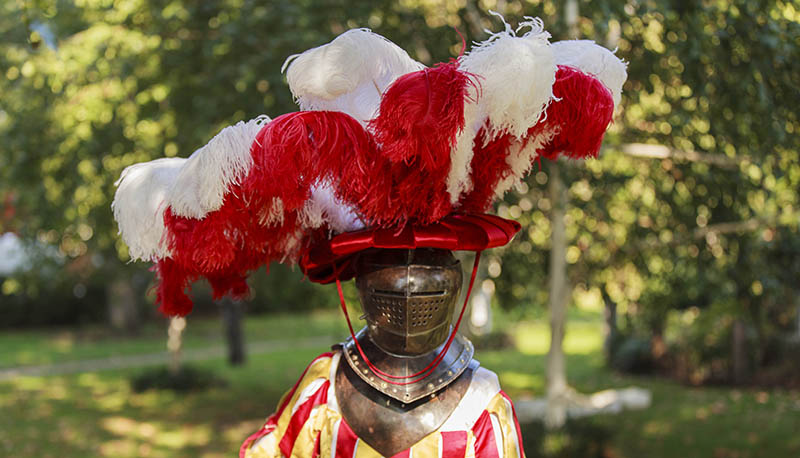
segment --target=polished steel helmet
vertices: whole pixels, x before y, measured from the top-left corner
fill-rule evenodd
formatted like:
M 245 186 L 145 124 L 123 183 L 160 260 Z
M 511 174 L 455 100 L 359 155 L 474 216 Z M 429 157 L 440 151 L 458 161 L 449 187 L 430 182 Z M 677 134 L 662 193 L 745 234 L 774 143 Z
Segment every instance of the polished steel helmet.
M 458 299 L 462 283 L 462 271 L 459 262 L 449 250 L 422 248 L 405 250 L 397 249 L 377 249 L 364 252 L 357 262 L 356 284 L 360 297 L 368 334 L 373 343 L 387 353 L 404 356 L 420 355 L 433 351 L 446 340 L 451 330 L 451 321 L 455 304 Z

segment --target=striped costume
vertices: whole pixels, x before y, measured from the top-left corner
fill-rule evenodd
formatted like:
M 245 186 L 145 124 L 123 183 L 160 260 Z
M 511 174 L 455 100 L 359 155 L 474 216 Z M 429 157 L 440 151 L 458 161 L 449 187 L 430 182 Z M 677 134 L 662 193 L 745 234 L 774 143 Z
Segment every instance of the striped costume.
M 264 426 L 245 441 L 240 450 L 240 458 L 315 458 L 319 456 L 326 458 L 377 458 L 381 455 L 356 436 L 339 412 L 333 384 L 341 353 L 323 353 L 311 363 L 294 387 L 283 397 L 276 413 L 269 417 Z M 395 457 L 414 458 L 524 458 L 521 437 L 513 406 L 507 395 L 501 391 L 495 373 L 480 367 L 475 372 L 469 387 L 458 406 L 441 427 Z

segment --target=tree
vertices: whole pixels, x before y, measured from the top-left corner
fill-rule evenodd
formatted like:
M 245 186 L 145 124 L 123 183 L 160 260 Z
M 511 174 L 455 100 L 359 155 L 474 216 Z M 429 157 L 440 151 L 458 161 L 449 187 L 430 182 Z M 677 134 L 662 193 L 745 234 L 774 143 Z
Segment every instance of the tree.
M 353 5 L 335 1 L 323 10 L 313 1 L 263 3 L 257 1 L 193 2 L 145 0 L 116 4 L 103 0 L 91 0 L 77 5 L 72 2 L 5 2 L 1 7 L 0 30 L 6 39 L 1 43 L 0 70 L 7 77 L 0 81 L 0 132 L 5 140 L 0 147 L 0 197 L 17 211 L 1 221 L 0 233 L 12 228 L 25 237 L 56 246 L 66 265 L 75 265 L 82 276 L 98 285 L 108 285 L 108 299 L 120 292 L 144 298 L 144 286 L 130 292 L 118 286 L 143 271 L 142 264 L 126 264 L 127 249 L 118 237 L 109 206 L 114 193 L 114 183 L 125 166 L 159 157 L 190 154 L 224 126 L 265 113 L 274 116 L 297 109 L 279 71 L 285 57 L 328 41 L 350 27 L 369 25 L 380 27 L 383 34 L 411 47 L 424 62 L 450 57 L 447 46 L 428 51 L 423 43 L 461 42 L 454 30 L 441 27 L 428 30 L 424 17 L 412 8 L 399 7 L 387 1 Z M 35 299 L 37 279 L 16 279 L 14 295 Z M 291 277 L 293 288 L 303 290 L 298 278 Z M 67 277 L 66 269 L 56 275 Z M 128 304 L 128 299 L 111 303 Z
M 711 335 L 711 350 L 686 366 L 711 367 L 710 361 L 729 357 L 732 323 L 741 319 L 753 341 L 747 357 L 760 365 L 776 339 L 793 321 L 796 309 L 790 300 L 798 235 L 799 123 L 800 73 L 797 58 L 800 18 L 797 3 L 780 0 L 678 3 L 664 0 L 580 2 L 579 36 L 616 44 L 630 67 L 622 107 L 599 160 L 561 170 L 569 199 L 565 217 L 566 255 L 570 277 L 567 283 L 601 291 L 617 306 L 622 334 L 647 336 L 656 355 L 672 344 L 695 349 L 690 343 Z M 484 28 L 496 29 L 498 23 L 483 8 L 500 10 L 512 24 L 525 15 L 541 16 L 556 40 L 568 37 L 562 1 L 425 2 L 421 1 L 324 2 L 232 0 L 218 2 L 86 0 L 77 5 L 72 2 L 14 1 L 0 4 L 0 70 L 5 77 L 0 80 L 0 195 L 4 208 L 0 232 L 12 229 L 24 237 L 57 247 L 64 260 L 55 270 L 60 291 L 74 296 L 77 277 L 88 294 L 133 277 L 149 278 L 142 265 L 125 264 L 128 252 L 119 239 L 109 209 L 115 180 L 126 165 L 158 157 L 190 154 L 224 126 L 263 113 L 273 116 L 296 109 L 278 71 L 285 57 L 326 42 L 350 27 L 370 26 L 409 51 L 412 56 L 429 65 L 456 56 L 462 48 L 455 26 L 470 40 L 485 40 Z M 497 207 L 501 215 L 517 217 L 526 226 L 510 248 L 496 251 L 508 268 L 495 280 L 497 301 L 508 306 L 527 307 L 546 304 L 545 284 L 552 229 L 549 218 L 555 203 L 543 192 L 549 178 L 545 170 L 536 170 L 522 194 L 510 195 Z M 43 283 L 22 277 L 4 280 L 4 303 L 16 302 L 25 311 L 24 295 L 42 294 Z M 671 341 L 664 335 L 671 319 L 693 323 Z M 147 284 L 135 282 L 133 296 L 143 297 Z M 703 332 L 709 323 L 719 323 L 720 333 Z M 694 375 L 707 378 L 710 368 Z M 301 291 L 296 281 L 288 291 Z
M 792 282 L 783 273 L 796 271 L 789 259 L 798 238 L 797 167 L 797 116 L 790 108 L 798 99 L 797 65 L 789 58 L 800 34 L 795 8 L 786 2 L 708 2 L 678 7 L 666 2 L 646 2 L 618 7 L 593 2 L 581 11 L 581 35 L 595 38 L 616 37 L 621 55 L 631 62 L 621 112 L 606 142 L 607 147 L 600 159 L 568 170 L 564 179 L 570 184 L 570 209 L 567 214 L 568 258 L 572 283 L 598 289 L 621 311 L 625 334 L 650 337 L 653 356 L 662 359 L 671 344 L 681 348 L 673 354 L 691 354 L 695 361 L 664 361 L 670 365 L 687 367 L 687 380 L 730 377 L 732 324 L 742 320 L 754 338 L 747 357 L 759 362 L 796 312 L 788 295 Z M 497 292 L 503 303 L 542 299 L 515 285 L 532 270 L 542 269 L 540 250 L 548 250 L 551 228 L 546 216 L 554 204 L 535 187 L 547 179 L 532 178 L 527 196 L 508 196 L 508 214 L 522 214 L 531 227 L 517 242 L 534 264 L 506 269 L 520 272 L 519 278 L 500 279 Z M 666 343 L 664 333 L 669 320 L 681 316 L 694 325 L 679 327 L 690 332 Z M 503 262 L 524 262 L 525 257 L 510 257 Z M 535 206 L 527 216 L 520 208 Z M 776 287 L 767 293 L 766 283 Z

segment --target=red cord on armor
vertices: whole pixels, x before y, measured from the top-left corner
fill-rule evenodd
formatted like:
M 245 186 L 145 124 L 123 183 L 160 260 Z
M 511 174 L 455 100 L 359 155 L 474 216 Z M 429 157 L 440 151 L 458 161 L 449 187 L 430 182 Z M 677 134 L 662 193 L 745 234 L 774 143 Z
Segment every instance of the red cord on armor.
M 440 364 L 451 345 L 461 324 L 473 287 L 479 264 L 481 252 L 479 250 L 476 254 L 471 276 L 467 291 L 465 300 L 454 328 L 442 350 L 433 361 L 420 371 L 414 374 L 403 376 L 392 375 L 384 372 L 377 368 L 367 357 L 355 336 L 346 305 L 340 281 L 337 274 L 336 281 L 341 307 L 346 319 L 350 334 L 360 355 L 364 360 L 367 365 L 377 377 L 385 382 L 395 385 L 406 385 L 414 383 L 424 379 L 432 374 L 434 369 Z M 404 382 L 397 382 L 390 379 L 405 379 L 417 377 L 418 378 Z

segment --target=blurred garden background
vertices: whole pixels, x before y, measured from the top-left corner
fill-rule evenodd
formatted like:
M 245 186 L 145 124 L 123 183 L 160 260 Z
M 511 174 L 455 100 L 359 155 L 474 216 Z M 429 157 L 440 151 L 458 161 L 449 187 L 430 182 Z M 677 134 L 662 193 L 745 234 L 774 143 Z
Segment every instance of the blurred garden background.
M 501 12 L 512 25 L 525 16 L 541 17 L 555 40 L 579 36 L 615 49 L 630 71 L 621 105 L 598 160 L 538 164 L 528 180 L 498 204 L 497 213 L 520 221 L 524 228 L 509 246 L 485 254 L 469 326 L 482 364 L 498 373 L 505 390 L 516 400 L 545 396 L 551 328 L 549 320 L 553 213 L 563 208 L 565 268 L 566 337 L 566 381 L 578 394 L 639 385 L 652 391 L 652 405 L 646 409 L 574 419 L 555 429 L 533 420 L 522 425 L 528 457 L 800 457 L 800 102 L 800 3 L 796 0 L 599 0 L 379 0 L 346 2 L 334 0 L 51 0 L 5 0 L 0 9 L 0 456 L 17 457 L 208 457 L 235 456 L 243 439 L 256 430 L 313 357 L 347 336 L 334 289 L 305 282 L 298 271 L 276 265 L 251 277 L 252 297 L 246 303 L 213 302 L 202 283 L 193 290 L 197 308 L 186 321 L 170 322 L 156 313 L 147 264 L 130 262 L 109 209 L 116 179 L 127 165 L 164 156 L 188 156 L 225 126 L 265 113 L 273 117 L 297 109 L 279 68 L 288 56 L 327 42 L 349 28 L 368 27 L 405 48 L 413 58 L 429 65 L 458 56 L 462 43 L 456 28 L 470 41 L 482 41 L 503 25 L 487 11 Z

